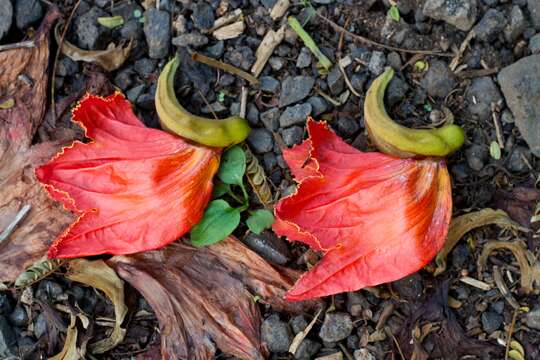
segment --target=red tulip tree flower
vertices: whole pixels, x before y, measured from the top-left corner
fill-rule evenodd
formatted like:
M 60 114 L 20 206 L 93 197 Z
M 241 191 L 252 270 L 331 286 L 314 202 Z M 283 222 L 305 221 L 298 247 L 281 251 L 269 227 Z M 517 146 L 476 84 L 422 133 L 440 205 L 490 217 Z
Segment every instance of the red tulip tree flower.
M 76 141 L 48 163 L 36 169 L 37 178 L 46 188 L 51 196 L 77 215 L 77 220 L 54 241 L 47 254 L 52 258 L 68 258 L 102 254 L 128 254 L 160 248 L 184 235 L 200 220 L 212 192 L 212 179 L 219 166 L 220 149 L 196 145 L 164 131 L 148 128 L 135 116 L 128 101 L 119 92 L 106 98 L 88 95 L 73 109 L 73 120 L 81 125 L 90 141 L 86 143 Z
M 323 123 L 309 119 L 307 123 L 309 138 L 299 145 L 283 151 L 284 157 L 298 183 L 297 192 L 281 200 L 275 208 L 276 221 L 272 229 L 279 235 L 295 241 L 299 241 L 324 254 L 320 262 L 303 276 L 287 294 L 287 299 L 297 301 L 360 289 L 399 279 L 417 271 L 427 264 L 443 246 L 451 217 L 452 204 L 450 179 L 443 156 L 461 146 L 463 139 L 462 130 L 454 125 L 432 130 L 411 130 L 395 124 L 386 114 L 383 101 L 384 89 L 394 73 L 389 70 L 374 81 L 366 97 L 365 110 L 366 125 L 370 136 L 381 150 L 390 154 L 362 152 L 347 144 Z

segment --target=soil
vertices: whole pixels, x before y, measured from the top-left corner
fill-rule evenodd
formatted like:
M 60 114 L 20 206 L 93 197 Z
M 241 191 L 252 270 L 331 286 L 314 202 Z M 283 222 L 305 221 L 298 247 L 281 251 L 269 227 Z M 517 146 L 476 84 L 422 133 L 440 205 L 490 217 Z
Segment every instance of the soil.
M 166 0 L 156 1 L 52 0 L 62 11 L 64 25 L 76 5 L 65 39 L 86 50 L 104 50 L 109 42 L 121 43 L 135 38 L 136 44 L 127 61 L 118 69 L 107 73 L 97 65 L 74 61 L 62 55 L 50 67 L 56 67 L 54 94 L 57 104 L 83 89 L 90 74 L 103 73 L 113 86 L 126 94 L 147 126 L 159 128 L 154 102 L 157 78 L 168 59 L 178 52 L 183 60 L 176 82 L 177 95 L 187 109 L 205 116 L 239 114 L 242 88 L 248 86 L 247 119 L 255 130 L 246 141 L 261 163 L 277 198 L 291 191 L 294 182 L 282 158 L 280 146 L 300 143 L 305 136 L 305 114 L 327 120 L 332 128 L 349 143 L 362 150 L 373 150 L 364 131 L 363 100 L 370 83 L 388 65 L 398 72 L 387 91 L 387 110 L 395 120 L 409 127 L 433 127 L 451 119 L 466 130 L 467 140 L 463 148 L 448 159 L 452 182 L 454 216 L 486 208 L 502 209 L 531 232 L 517 234 L 493 225 L 466 233 L 448 257 L 448 267 L 440 276 L 434 276 L 435 263 L 404 279 L 374 288 L 325 298 L 326 307 L 295 358 L 358 359 L 452 359 L 467 358 L 504 359 L 508 334 L 523 346 L 526 359 L 540 359 L 540 309 L 536 292 L 525 294 L 519 286 L 520 269 L 510 251 L 493 252 L 484 271 L 478 273 L 477 260 L 486 242 L 495 239 L 509 241 L 524 240 L 529 250 L 536 255 L 540 245 L 530 221 L 538 199 L 538 151 L 540 105 L 538 73 L 522 78 L 519 70 L 500 77 L 501 70 L 531 56 L 540 60 L 539 0 L 487 0 L 469 1 L 397 0 L 400 21 L 389 18 L 389 1 L 318 0 L 294 2 L 287 14 L 296 16 L 333 64 L 347 57 L 352 61 L 345 66 L 346 80 L 336 67 L 328 73 L 317 68 L 317 60 L 290 28 L 261 73 L 258 87 L 238 77 L 192 61 L 188 52 L 195 51 L 249 71 L 256 60 L 256 51 L 268 29 L 277 30 L 287 16 L 274 21 L 268 16 L 276 0 Z M 0 315 L 8 321 L 0 326 L 0 349 L 5 336 L 1 326 L 9 327 L 17 338 L 16 347 L 20 359 L 44 359 L 60 352 L 69 320 L 52 308 L 57 302 L 80 308 L 91 319 L 114 318 L 112 305 L 101 293 L 65 279 L 60 271 L 26 289 L 35 299 L 30 305 L 22 300 L 23 290 L 0 291 Z M 158 323 L 149 304 L 127 283 L 128 316 L 124 325 L 128 332 L 123 343 L 105 354 L 87 356 L 91 359 L 146 359 L 145 352 L 159 343 Z M 298 243 L 289 243 L 267 232 L 262 239 L 250 240 L 243 225 L 234 234 L 267 259 L 303 271 L 315 262 L 317 255 Z M 310 312 L 299 317 L 273 312 L 261 305 L 264 320 L 262 334 L 270 349 L 288 348 L 294 334 L 304 329 L 316 314 Z M 13 0 L 12 26 L 0 40 L 1 45 L 24 40 L 39 23 L 49 5 L 48 1 Z M 219 16 L 241 8 L 246 26 L 241 35 L 220 42 L 206 31 Z M 440 16 L 426 11 L 426 2 L 438 3 L 439 13 L 469 3 L 473 14 Z M 515 308 L 494 281 L 493 269 L 497 266 L 519 308 Z M 122 15 L 125 24 L 111 30 L 99 24 L 96 18 Z M 512 81 L 530 84 L 522 100 L 510 99 Z M 362 37 L 397 48 L 390 50 L 336 30 L 324 18 Z M 449 68 L 471 28 L 476 33 L 453 69 Z M 461 281 L 468 276 L 488 284 L 489 290 Z M 294 359 L 285 351 L 270 352 L 270 359 Z M 104 338 L 108 327 L 95 325 L 95 338 Z M 297 100 L 279 108 L 284 91 Z M 58 121 L 69 127 L 70 113 L 60 113 Z M 469 29 L 464 30 L 461 24 L 471 17 Z M 403 49 L 425 50 L 433 53 L 410 52 Z M 218 351 L 215 358 L 228 358 Z M 300 76 L 294 82 L 285 79 Z

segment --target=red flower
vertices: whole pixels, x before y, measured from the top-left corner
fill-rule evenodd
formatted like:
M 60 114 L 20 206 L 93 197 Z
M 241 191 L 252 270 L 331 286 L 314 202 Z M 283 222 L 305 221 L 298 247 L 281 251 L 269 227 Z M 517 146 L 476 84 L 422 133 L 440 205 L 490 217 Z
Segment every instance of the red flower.
M 286 296 L 290 300 L 301 300 L 360 289 L 399 279 L 419 270 L 430 261 L 443 246 L 451 215 L 451 188 L 449 175 L 443 160 L 429 158 L 421 160 L 396 158 L 380 153 L 364 153 L 348 145 L 324 124 L 310 119 L 308 123 L 310 138 L 300 145 L 284 151 L 284 157 L 299 184 L 296 193 L 280 201 L 275 210 L 276 221 L 273 227 L 275 232 L 292 240 L 302 241 L 314 249 L 325 253 L 322 260 L 301 278 Z
M 77 221 L 55 240 L 48 253 L 51 258 L 66 258 L 102 254 L 127 254 L 159 248 L 175 240 L 189 231 L 201 218 L 212 191 L 212 179 L 219 166 L 219 150 L 192 144 L 180 138 L 159 130 L 147 128 L 133 113 L 130 104 L 119 92 L 106 98 L 87 95 L 73 111 L 73 119 L 85 129 L 87 137 L 93 140 L 88 143 L 74 142 L 72 146 L 66 148 L 50 162 L 36 169 L 37 178 L 44 184 L 50 195 L 78 215 Z

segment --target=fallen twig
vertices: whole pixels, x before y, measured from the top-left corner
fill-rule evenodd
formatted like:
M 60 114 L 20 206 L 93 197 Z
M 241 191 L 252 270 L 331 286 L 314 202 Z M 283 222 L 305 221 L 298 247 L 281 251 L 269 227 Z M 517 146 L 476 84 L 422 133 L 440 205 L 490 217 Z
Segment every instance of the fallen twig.
M 345 82 L 350 91 L 357 97 L 360 98 L 361 96 L 354 88 L 347 75 L 345 68 L 347 66 L 351 63 L 350 57 L 346 57 L 338 61 L 338 67 L 342 74 Z
M 5 51 L 21 48 L 31 48 L 35 47 L 35 43 L 31 40 L 26 40 L 28 41 L 23 41 L 16 43 L 10 44 L 0 45 L 0 52 Z
M 280 44 L 284 37 L 285 33 L 285 25 L 282 25 L 277 31 L 269 30 L 266 34 L 256 51 L 256 60 L 254 64 L 251 69 L 252 74 L 256 77 L 258 77 L 262 71 L 268 60 L 272 54 L 275 48 Z
M 468 70 L 456 71 L 455 74 L 461 79 L 466 79 L 480 77 L 487 76 L 495 74 L 499 72 L 499 68 L 491 68 L 487 69 L 476 69 Z
M 23 206 L 21 210 L 17 213 L 14 219 L 0 234 L 0 244 L 7 239 L 11 235 L 18 225 L 26 216 L 30 210 L 32 205 L 28 204 L 24 206 Z
M 469 32 L 464 40 L 460 46 L 458 52 L 453 58 L 449 66 L 449 67 L 451 71 L 455 71 L 460 61 L 463 54 L 467 48 L 471 40 L 474 38 L 475 34 L 474 29 L 470 31 Z
M 419 54 L 439 56 L 448 57 L 453 57 L 454 54 L 431 50 L 426 50 L 406 49 L 383 44 L 377 42 L 362 36 L 353 33 L 340 26 L 331 20 L 320 14 L 316 13 L 317 16 L 329 24 L 335 31 L 343 32 L 354 40 L 376 47 L 383 48 L 389 50 L 397 51 L 406 53 Z
M 55 91 L 55 81 L 57 69 L 58 62 L 59 58 L 67 31 L 70 25 L 76 11 L 81 4 L 82 0 L 78 0 L 75 4 L 67 20 L 61 35 L 60 41 L 57 45 L 58 47 L 55 55 L 52 74 L 51 77 L 51 102 L 52 126 L 56 125 L 56 114 Z
M 278 0 L 273 7 L 270 13 L 270 18 L 271 16 L 272 20 L 276 20 L 282 17 L 288 9 L 290 6 L 290 0 Z
M 206 56 L 199 53 L 193 53 L 191 56 L 194 61 L 200 62 L 209 66 L 231 73 L 240 77 L 244 79 L 254 85 L 258 83 L 258 79 L 252 75 L 245 71 L 234 66 L 222 62 Z
M 495 103 L 491 103 L 491 109 L 492 119 L 495 127 L 496 133 L 497 142 L 500 149 L 504 149 L 504 140 L 502 131 L 496 109 L 497 107 Z

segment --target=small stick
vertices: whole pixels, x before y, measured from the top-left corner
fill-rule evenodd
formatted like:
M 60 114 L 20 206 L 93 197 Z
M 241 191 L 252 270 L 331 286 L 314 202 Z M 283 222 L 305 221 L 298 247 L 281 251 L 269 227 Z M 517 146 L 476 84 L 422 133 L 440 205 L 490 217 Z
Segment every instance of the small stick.
M 254 85 L 258 84 L 258 79 L 252 75 L 245 71 L 241 69 L 206 56 L 199 53 L 193 53 L 191 56 L 193 60 L 224 71 L 231 73 L 240 77 L 244 79 Z
M 198 88 L 197 90 L 198 92 L 201 97 L 205 103 L 208 107 L 210 111 L 216 120 L 218 119 L 218 118 L 213 109 L 213 108 L 204 95 Z
M 14 220 L 4 229 L 0 235 L 0 244 L 8 238 L 13 232 L 18 225 L 26 216 L 30 210 L 32 205 L 28 204 L 27 204 L 17 213 Z
M 23 48 L 31 48 L 35 47 L 35 43 L 31 40 L 26 40 L 28 41 L 24 41 L 16 43 L 10 44 L 0 45 L 0 52 L 14 49 Z
M 55 56 L 52 74 L 51 85 L 51 107 L 52 119 L 51 123 L 54 127 L 57 119 L 56 114 L 55 89 L 55 80 L 57 69 L 58 62 L 66 34 L 69 27 L 76 11 L 80 5 L 82 0 L 78 0 L 74 6 L 72 10 L 64 27 L 64 29 L 61 35 L 60 42 L 56 53 Z
M 288 9 L 290 6 L 290 0 L 278 0 L 274 6 L 273 7 L 270 13 L 270 18 L 271 16 L 272 20 L 276 20 L 282 17 Z
M 442 51 L 424 50 L 406 49 L 383 44 L 377 42 L 362 36 L 353 33 L 340 26 L 331 20 L 320 14 L 316 12 L 316 15 L 329 24 L 335 31 L 343 32 L 350 37 L 355 40 L 372 46 L 381 48 L 389 50 L 397 51 L 406 53 L 419 54 L 431 55 L 447 57 L 453 57 L 455 54 L 440 52 Z
M 239 116 L 242 118 L 244 118 L 246 117 L 247 107 L 247 103 L 248 91 L 247 87 L 243 86 L 242 85 L 241 96 L 240 108 L 240 112 Z
M 519 310 L 520 309 L 515 309 L 512 317 L 511 324 L 510 324 L 507 336 L 506 343 L 505 355 L 504 360 L 508 360 L 510 348 L 511 338 L 512 337 Z
M 348 59 L 346 57 L 338 62 L 338 67 L 340 70 L 344 78 L 344 80 L 346 84 L 349 89 L 356 97 L 360 98 L 361 96 L 353 87 L 347 75 L 343 65 L 342 64 L 342 60 Z
M 510 292 L 505 282 L 504 282 L 502 274 L 498 266 L 493 266 L 493 278 L 499 290 L 503 296 L 514 309 L 518 309 L 519 305 L 515 299 Z
M 460 61 L 463 54 L 467 48 L 471 40 L 474 38 L 475 34 L 474 30 L 470 30 L 463 42 L 461 44 L 457 53 L 453 58 L 449 66 L 450 70 L 454 72 L 459 64 Z
M 288 16 L 288 22 L 289 26 L 295 31 L 304 43 L 309 50 L 316 56 L 318 60 L 320 65 L 327 71 L 332 67 L 332 63 L 321 51 L 313 39 L 305 30 L 297 19 L 292 16 Z
M 490 285 L 482 281 L 472 278 L 473 277 L 464 276 L 459 279 L 460 281 L 464 283 L 482 290 L 487 291 L 491 289 Z
M 272 54 L 274 50 L 282 41 L 284 37 L 285 33 L 285 25 L 282 25 L 276 32 L 271 29 L 267 32 L 259 46 L 256 51 L 256 60 L 254 64 L 251 69 L 252 74 L 256 77 L 258 77 L 262 71 L 268 60 Z
M 459 78 L 464 79 L 479 77 L 492 75 L 497 73 L 499 72 L 499 68 L 490 68 L 488 69 L 482 69 L 464 70 L 457 72 L 456 70 L 456 74 Z
M 495 127 L 497 140 L 500 149 L 504 149 L 504 140 L 503 135 L 498 117 L 496 113 L 496 105 L 495 103 L 491 103 L 491 107 L 492 119 Z

